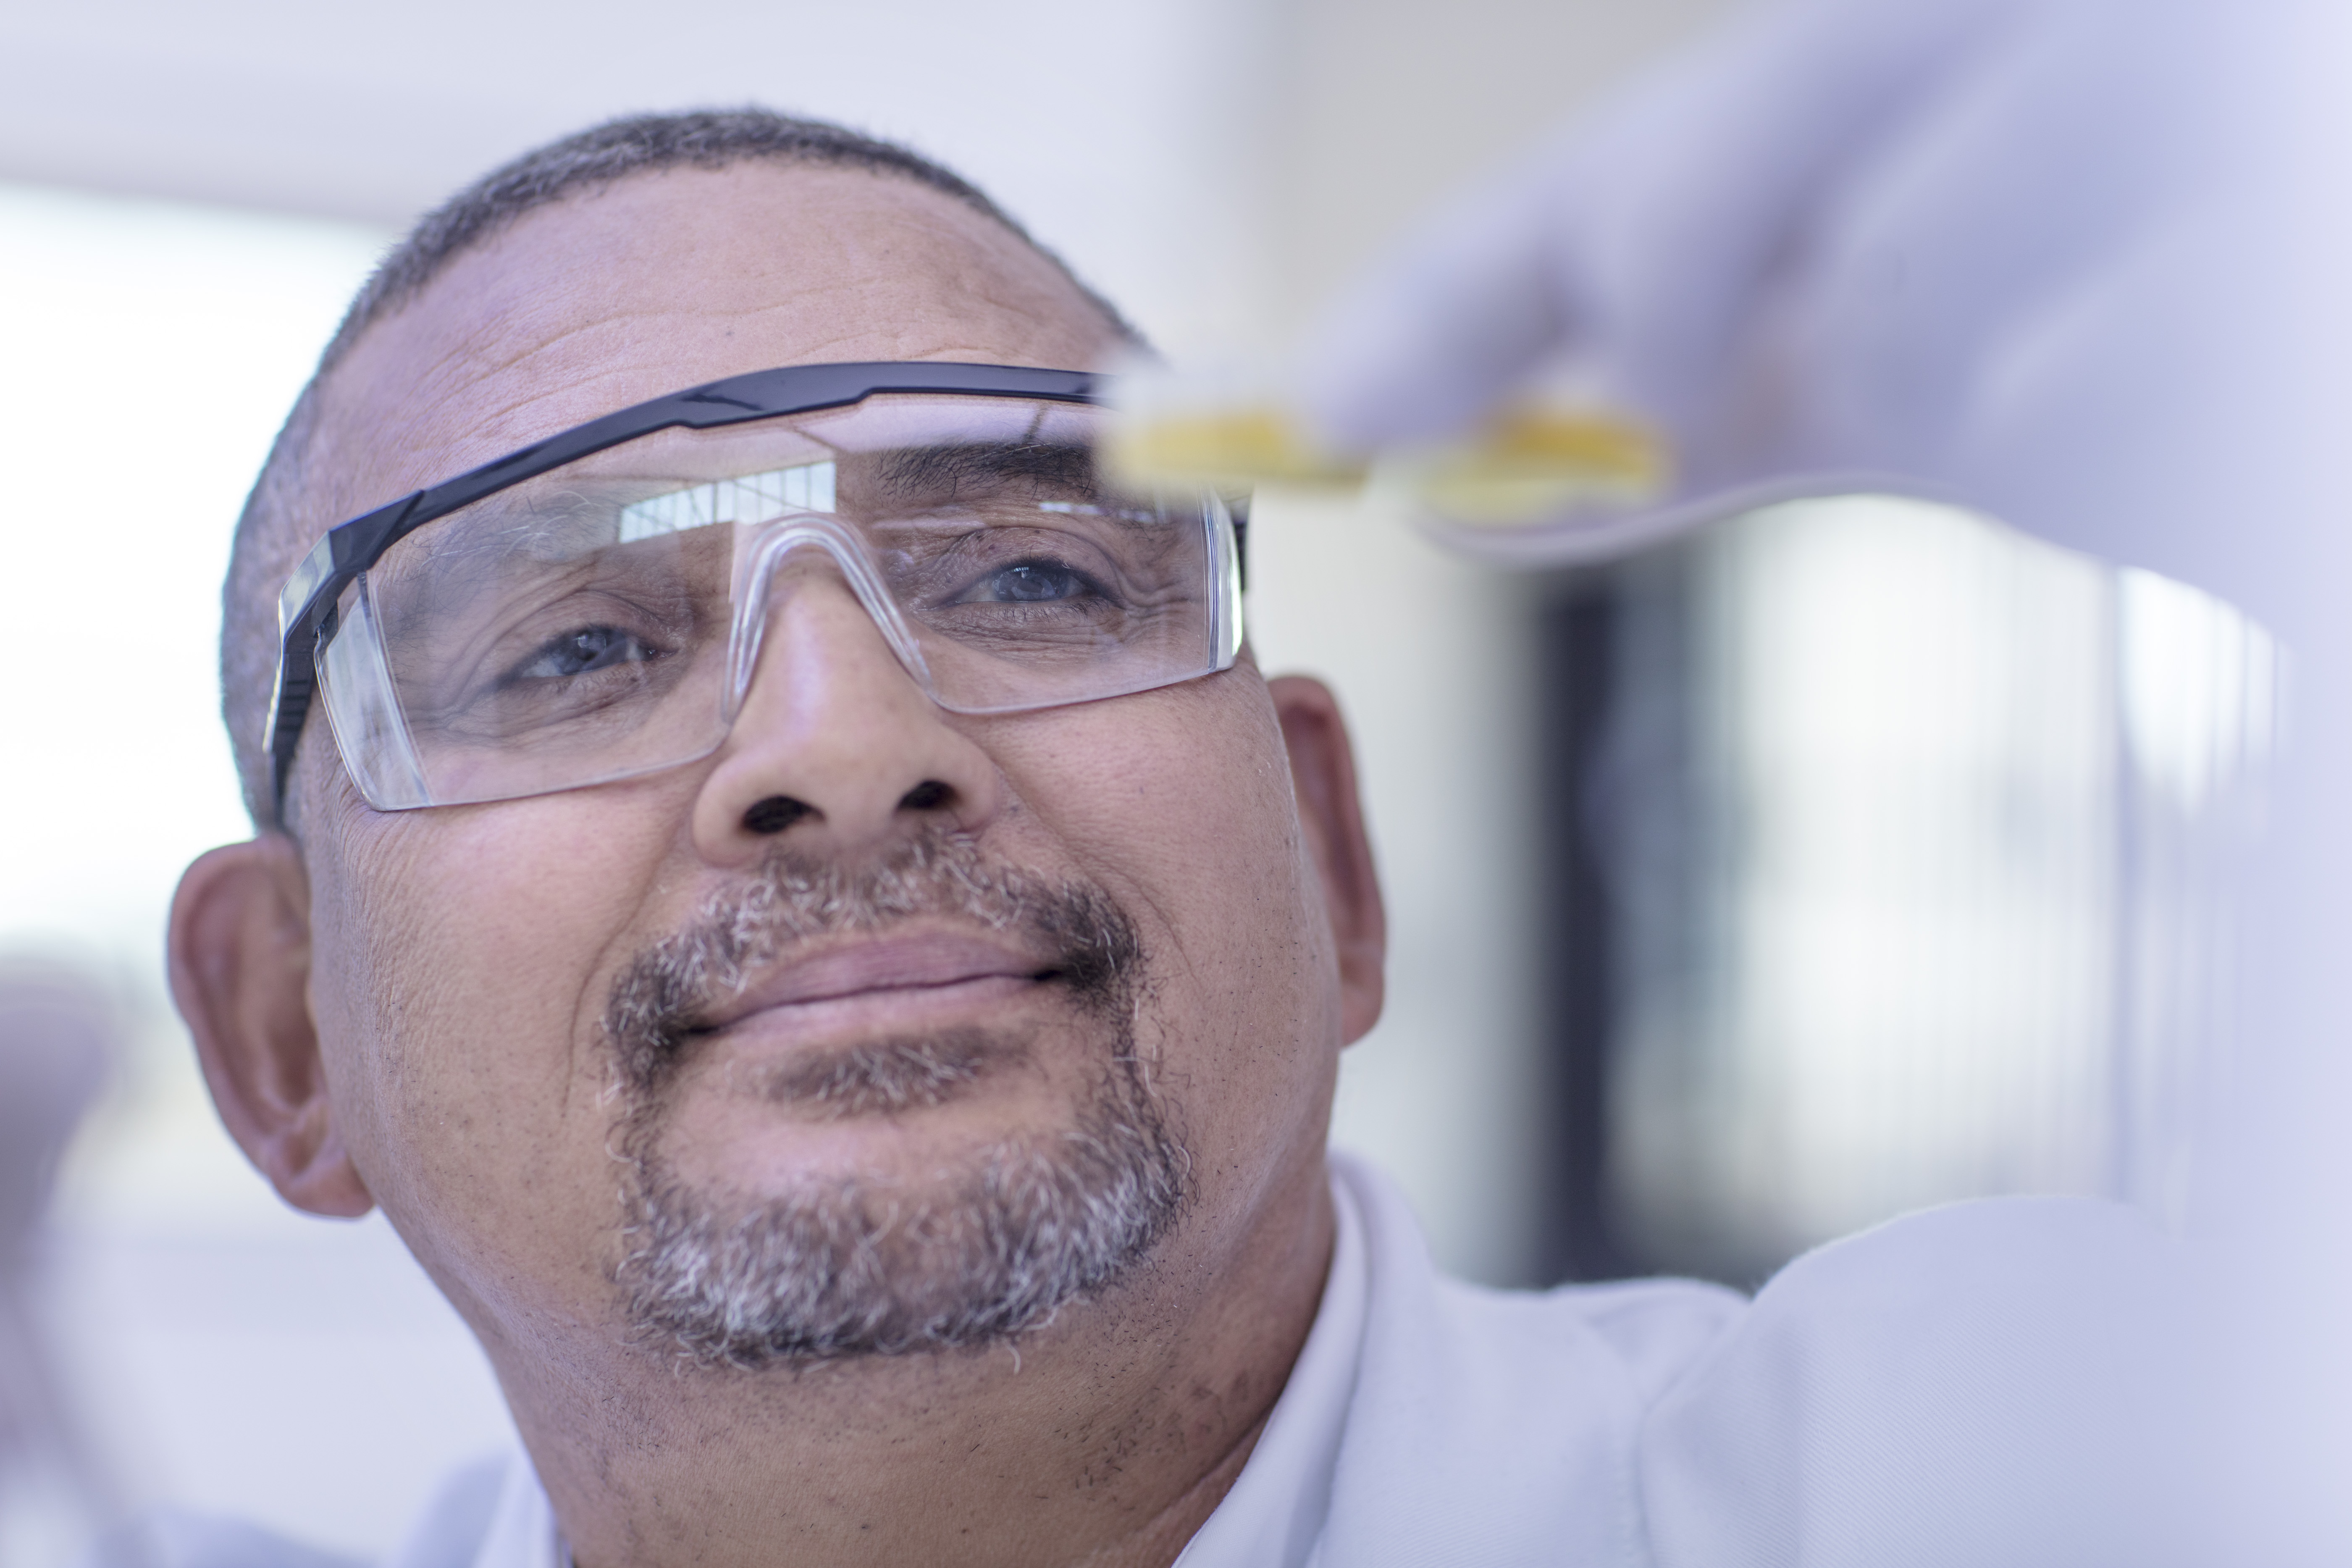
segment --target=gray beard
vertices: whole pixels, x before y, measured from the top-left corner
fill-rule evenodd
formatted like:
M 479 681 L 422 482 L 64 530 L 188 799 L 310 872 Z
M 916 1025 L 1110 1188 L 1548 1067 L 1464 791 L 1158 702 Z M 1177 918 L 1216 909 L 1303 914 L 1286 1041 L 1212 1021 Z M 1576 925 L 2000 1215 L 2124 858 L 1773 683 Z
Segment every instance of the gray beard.
M 1087 883 L 1049 883 L 983 862 L 967 845 L 934 835 L 856 874 L 780 858 L 748 888 L 711 902 L 689 929 L 643 955 L 616 983 L 605 1022 L 627 1102 L 617 1142 L 626 1162 L 627 1254 L 614 1273 L 626 1318 L 639 1335 L 698 1364 L 741 1368 L 965 1349 L 996 1343 L 1046 1324 L 1066 1303 L 1101 1292 L 1150 1253 L 1183 1205 L 1189 1159 L 1134 1050 L 1132 1024 L 1142 963 L 1132 923 L 1103 890 Z M 918 1184 L 849 1177 L 754 1199 L 684 1182 L 662 1155 L 667 1087 L 701 1017 L 793 942 L 824 932 L 880 931 L 912 915 L 938 913 L 1024 934 L 1103 1034 L 1107 1047 L 1090 1095 L 1065 1126 L 988 1146 L 958 1169 Z M 980 1077 L 1026 1058 L 1029 1041 L 968 1029 L 934 1037 L 866 1042 L 791 1067 L 769 1086 L 772 1096 L 823 1118 L 886 1114 L 946 1102 Z

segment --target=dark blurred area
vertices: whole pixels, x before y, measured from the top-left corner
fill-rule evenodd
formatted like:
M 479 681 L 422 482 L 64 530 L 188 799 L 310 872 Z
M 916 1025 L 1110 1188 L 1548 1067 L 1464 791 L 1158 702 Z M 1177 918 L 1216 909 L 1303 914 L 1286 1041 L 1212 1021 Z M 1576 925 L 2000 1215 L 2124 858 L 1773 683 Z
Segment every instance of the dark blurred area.
M 2228 871 L 2254 834 L 2276 722 L 2278 653 L 2260 629 L 2210 595 L 2141 572 L 2114 570 L 1952 508 L 1881 495 L 1763 507 L 1616 564 L 1552 576 L 1538 588 L 1542 1017 L 1551 1064 L 1548 1271 L 1567 1279 L 1672 1270 L 1752 1288 L 1796 1252 L 1908 1209 L 1971 1196 L 2051 1192 L 2116 1196 L 2177 1221 L 2185 1203 L 2195 1102 L 2216 1067 L 2200 1050 L 2225 980 Z

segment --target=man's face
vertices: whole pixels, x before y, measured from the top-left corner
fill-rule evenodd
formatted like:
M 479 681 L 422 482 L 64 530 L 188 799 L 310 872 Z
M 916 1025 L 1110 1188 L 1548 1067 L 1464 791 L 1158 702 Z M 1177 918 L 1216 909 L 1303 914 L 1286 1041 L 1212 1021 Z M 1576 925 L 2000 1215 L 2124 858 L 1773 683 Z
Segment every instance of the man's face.
M 1258 1236 L 1269 1207 L 1318 1167 L 1337 1050 L 1377 1009 L 1377 978 L 1345 981 L 1328 906 L 1332 836 L 1298 814 L 1282 708 L 1250 666 L 1139 695 L 1002 717 L 944 712 L 914 686 L 846 587 L 820 565 L 816 583 L 781 598 L 741 715 L 715 755 L 645 778 L 490 805 L 378 815 L 358 800 L 320 722 L 310 727 L 293 779 L 310 898 L 310 1004 L 333 1125 L 352 1170 L 492 1348 L 589 1326 L 670 1327 L 701 1354 L 743 1358 L 743 1346 L 696 1339 L 679 1282 L 744 1222 L 778 1214 L 740 1268 L 806 1275 L 812 1257 L 892 1276 L 898 1317 L 851 1299 L 800 1303 L 854 1349 L 938 1338 L 961 1279 L 1030 1268 L 971 1208 L 991 1200 L 1022 1229 L 1062 1236 L 1108 1187 L 1125 1194 L 1089 1255 L 1046 1259 L 1091 1291 L 1148 1253 L 1160 1279 L 1214 1268 Z M 915 358 L 1083 368 L 1112 347 L 1107 324 L 1056 270 L 981 215 L 910 182 L 853 172 L 754 166 L 644 177 L 532 214 L 367 335 L 328 388 L 335 490 L 371 505 L 629 403 L 731 374 L 795 363 Z

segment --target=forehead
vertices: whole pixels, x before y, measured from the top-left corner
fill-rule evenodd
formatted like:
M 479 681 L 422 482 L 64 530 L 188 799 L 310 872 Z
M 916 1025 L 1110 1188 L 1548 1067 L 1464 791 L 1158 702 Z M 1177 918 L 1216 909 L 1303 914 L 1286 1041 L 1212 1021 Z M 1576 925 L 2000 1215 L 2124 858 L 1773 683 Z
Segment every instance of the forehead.
M 616 408 L 728 374 L 791 363 L 927 358 L 1086 369 L 1113 346 L 1110 325 L 1059 269 L 998 224 L 952 197 L 894 174 L 772 164 L 642 174 L 530 213 L 485 246 L 458 257 L 419 297 L 372 329 L 332 374 L 322 411 L 338 469 L 331 486 L 355 512 Z

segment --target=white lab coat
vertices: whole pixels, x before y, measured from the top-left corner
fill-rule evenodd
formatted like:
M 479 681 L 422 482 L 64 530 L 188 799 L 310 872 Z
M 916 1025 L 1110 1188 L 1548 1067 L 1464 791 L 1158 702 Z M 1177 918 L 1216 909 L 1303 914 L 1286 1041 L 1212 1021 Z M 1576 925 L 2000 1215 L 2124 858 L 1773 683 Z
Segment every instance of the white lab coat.
M 2077 1199 L 2008 1199 L 1955 1205 L 1896 1221 L 1799 1258 L 1751 1300 L 1713 1285 L 1666 1279 L 1516 1293 L 1471 1287 L 1439 1275 L 1401 1194 L 1365 1165 L 1336 1156 L 1332 1177 L 1339 1223 L 1331 1274 L 1307 1344 L 1244 1472 L 1180 1559 L 1180 1568 L 1748 1568 L 1802 1563 L 1808 1568 L 2152 1568 L 2228 1560 L 2185 1531 L 2172 1445 L 2190 1394 L 2170 1373 L 2186 1324 L 2179 1247 L 2125 1208 Z M 520 1457 L 457 1476 L 386 1568 L 563 1568 L 558 1525 L 528 1462 Z M 170 1568 L 322 1568 L 323 1559 L 237 1531 L 212 1542 L 185 1533 Z

